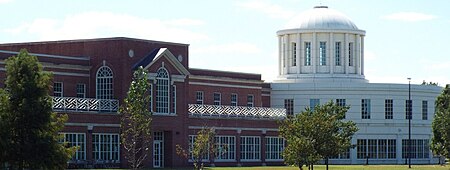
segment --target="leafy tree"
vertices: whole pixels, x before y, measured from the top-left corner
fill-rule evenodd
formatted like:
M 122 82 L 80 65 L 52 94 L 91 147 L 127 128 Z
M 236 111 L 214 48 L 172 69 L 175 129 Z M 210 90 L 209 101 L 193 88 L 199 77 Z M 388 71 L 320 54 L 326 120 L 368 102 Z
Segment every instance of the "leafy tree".
M 332 102 L 329 102 L 321 106 L 317 106 L 312 110 L 308 108 L 304 111 L 280 122 L 280 135 L 287 140 L 287 145 L 283 153 L 286 164 L 297 166 L 301 170 L 303 165 L 312 165 L 322 159 L 324 159 L 328 170 L 328 158 L 335 156 L 346 151 L 352 146 L 350 142 L 354 133 L 358 130 L 355 123 L 351 121 L 344 121 L 345 114 L 349 108 L 348 106 L 339 106 Z
M 22 49 L 18 55 L 10 57 L 6 61 L 6 73 L 5 90 L 0 93 L 0 98 L 1 102 L 0 107 L 0 115 L 3 126 L 2 137 L 7 136 L 7 140 L 2 142 L 3 148 L 3 161 L 8 163 L 14 169 L 65 169 L 66 163 L 74 152 L 76 148 L 66 148 L 59 141 L 61 136 L 57 133 L 62 130 L 67 119 L 67 115 L 56 114 L 52 110 L 52 101 L 49 95 L 49 91 L 51 87 L 51 81 L 52 77 L 50 73 L 44 72 L 41 65 L 38 61 L 37 57 L 29 55 L 25 49 Z
M 204 159 L 208 159 L 209 156 L 215 155 L 216 151 L 217 151 L 218 147 L 215 143 L 215 134 L 214 129 L 210 128 L 204 128 L 197 132 L 197 134 L 194 139 L 193 147 L 189 150 L 192 155 L 191 159 L 192 158 L 194 165 L 194 169 L 199 170 L 203 169 L 204 165 L 203 161 Z M 177 154 L 187 159 L 189 156 L 188 152 L 179 145 L 176 145 L 176 150 Z M 225 149 L 226 151 L 226 146 L 222 146 L 222 151 L 223 153 Z
M 435 113 L 435 117 L 432 123 L 432 127 L 433 135 L 431 142 L 431 148 L 436 155 L 443 156 L 449 159 L 450 155 L 450 107 L 449 109 L 450 103 L 450 88 L 448 84 L 443 90 L 442 93 L 438 96 L 435 104 L 436 108 Z
M 140 66 L 133 74 L 133 80 L 131 83 L 127 96 L 124 100 L 124 105 L 120 108 L 121 118 L 121 127 L 122 131 L 121 136 L 122 143 L 125 150 L 125 156 L 132 169 L 137 169 L 143 166 L 143 163 L 146 159 L 148 155 L 151 143 L 151 113 L 149 110 L 150 98 L 149 93 L 150 83 L 147 78 L 148 72 Z

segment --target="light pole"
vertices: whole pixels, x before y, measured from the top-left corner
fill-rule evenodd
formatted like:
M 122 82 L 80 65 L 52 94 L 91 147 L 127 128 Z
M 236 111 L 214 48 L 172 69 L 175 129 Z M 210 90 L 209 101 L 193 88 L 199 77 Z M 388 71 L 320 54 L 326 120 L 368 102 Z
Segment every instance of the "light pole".
M 411 168 L 411 127 L 412 111 L 411 90 L 411 78 L 407 78 L 409 82 L 408 83 L 408 100 L 407 104 L 408 104 L 407 108 L 408 120 L 409 118 L 408 123 L 409 129 L 408 134 L 409 138 L 408 136 L 408 167 Z

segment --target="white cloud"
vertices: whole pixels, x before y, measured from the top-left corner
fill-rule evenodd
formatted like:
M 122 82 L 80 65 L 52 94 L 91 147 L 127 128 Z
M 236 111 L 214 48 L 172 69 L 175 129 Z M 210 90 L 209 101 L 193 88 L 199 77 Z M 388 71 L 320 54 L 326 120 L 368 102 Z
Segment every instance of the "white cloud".
M 3 4 L 12 2 L 14 0 L 0 0 L 0 4 Z
M 209 37 L 202 33 L 193 32 L 188 29 L 184 28 L 184 26 L 194 26 L 203 24 L 201 20 L 187 19 L 188 18 L 165 21 L 157 19 L 145 18 L 124 14 L 119 14 L 108 12 L 86 12 L 64 17 L 66 18 L 62 20 L 47 18 L 36 19 L 31 22 L 25 23 L 14 28 L 2 30 L 12 34 L 30 34 L 37 37 L 37 40 L 50 40 L 73 39 L 108 37 L 121 37 L 125 36 L 129 37 L 165 41 L 171 41 L 185 43 L 207 40 Z
M 288 10 L 278 5 L 263 1 L 255 0 L 250 0 L 252 1 L 240 2 L 236 3 L 236 6 L 253 10 L 264 13 L 265 14 L 272 18 L 276 18 L 287 19 L 291 18 L 295 13 L 295 12 Z
M 397 12 L 399 13 L 395 13 L 384 16 L 382 18 L 390 20 L 395 20 L 409 22 L 416 22 L 430 20 L 437 18 L 436 16 L 428 14 L 421 13 L 415 12 Z
M 199 48 L 193 47 L 191 48 L 191 52 L 194 54 L 218 54 L 222 55 L 235 54 L 257 54 L 261 52 L 261 49 L 256 46 L 256 45 L 248 43 L 240 42 L 234 42 L 236 43 L 223 44 L 215 45 L 203 46 Z

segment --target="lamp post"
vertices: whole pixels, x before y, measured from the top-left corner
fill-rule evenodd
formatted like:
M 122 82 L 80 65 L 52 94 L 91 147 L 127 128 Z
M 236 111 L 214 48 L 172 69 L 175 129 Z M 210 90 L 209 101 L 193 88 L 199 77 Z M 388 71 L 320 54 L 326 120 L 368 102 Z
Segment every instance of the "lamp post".
M 407 104 L 408 104 L 407 108 L 408 120 L 409 118 L 408 123 L 409 130 L 408 133 L 408 167 L 411 168 L 411 127 L 412 111 L 411 90 L 411 78 L 407 78 L 409 82 L 408 83 L 408 100 Z

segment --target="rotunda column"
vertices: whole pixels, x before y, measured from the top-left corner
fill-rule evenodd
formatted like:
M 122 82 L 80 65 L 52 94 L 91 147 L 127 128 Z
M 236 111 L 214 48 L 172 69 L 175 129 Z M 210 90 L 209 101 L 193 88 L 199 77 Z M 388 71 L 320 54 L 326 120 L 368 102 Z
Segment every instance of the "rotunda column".
M 301 72 L 300 68 L 301 62 L 301 56 L 302 54 L 300 50 L 302 48 L 299 46 L 303 45 L 301 43 L 301 34 L 299 33 L 297 34 L 296 45 L 296 66 L 297 74 L 300 74 Z
M 361 75 L 364 75 L 364 37 L 366 36 L 362 35 L 361 38 Z
M 319 48 L 316 48 L 317 43 L 315 42 L 317 41 L 316 38 L 317 34 L 315 31 L 313 34 L 311 49 L 312 49 L 311 52 L 312 50 L 311 60 L 313 68 L 313 73 L 316 74 L 317 70 L 317 65 L 318 63 L 316 61 L 318 56 L 315 54 L 317 54 L 316 50 Z
M 285 34 L 287 35 L 284 35 L 284 74 L 288 75 L 286 74 L 290 73 L 288 72 L 289 64 L 289 34 Z
M 349 60 L 349 46 L 348 37 L 348 33 L 345 33 L 344 44 L 344 55 L 343 59 L 344 57 L 344 63 L 343 61 L 344 67 L 345 74 L 348 74 Z
M 328 46 L 329 52 L 330 53 L 328 53 L 330 57 L 329 58 L 329 65 L 330 73 L 333 74 L 334 74 L 335 60 L 335 49 L 333 35 L 334 37 L 333 33 L 330 33 L 329 38 Z
M 283 63 L 282 56 L 283 58 L 282 49 L 282 37 L 280 36 L 278 36 L 278 57 L 279 55 L 278 60 L 278 71 L 279 75 L 282 75 L 282 68 L 283 70 L 282 61 Z
M 361 52 L 360 45 L 361 41 L 361 37 L 358 33 L 356 36 L 356 45 L 355 43 L 356 51 L 356 62 L 355 66 L 356 72 L 357 75 L 361 75 L 361 69 L 360 71 L 361 67 L 360 68 L 361 64 L 360 65 Z

